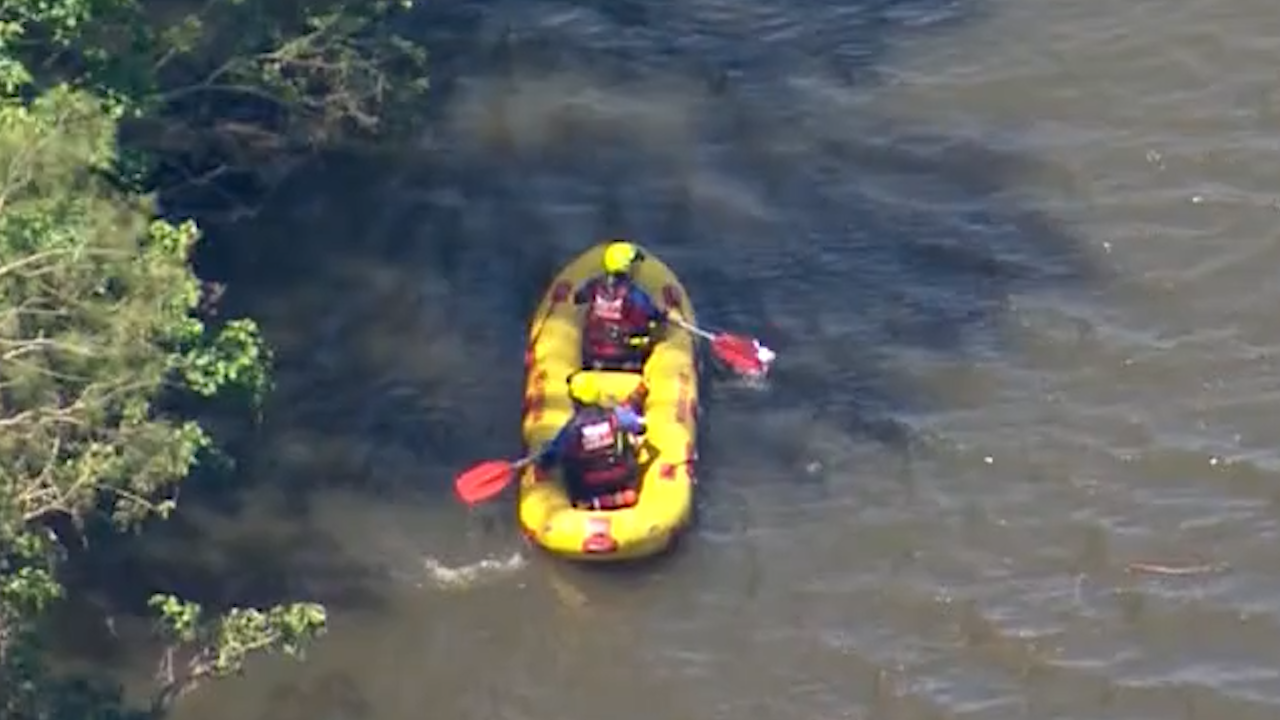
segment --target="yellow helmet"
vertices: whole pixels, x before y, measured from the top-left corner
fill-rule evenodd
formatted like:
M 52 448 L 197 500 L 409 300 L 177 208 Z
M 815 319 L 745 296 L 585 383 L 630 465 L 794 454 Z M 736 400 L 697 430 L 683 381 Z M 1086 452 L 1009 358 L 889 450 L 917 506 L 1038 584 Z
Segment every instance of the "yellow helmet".
M 603 260 L 604 271 L 611 274 L 621 274 L 629 272 L 634 262 L 643 259 L 643 254 L 634 244 L 623 241 L 616 241 L 609 244 L 605 250 Z
M 579 371 L 568 378 L 569 394 L 572 400 L 583 405 L 595 405 L 599 404 L 601 393 L 594 377 Z

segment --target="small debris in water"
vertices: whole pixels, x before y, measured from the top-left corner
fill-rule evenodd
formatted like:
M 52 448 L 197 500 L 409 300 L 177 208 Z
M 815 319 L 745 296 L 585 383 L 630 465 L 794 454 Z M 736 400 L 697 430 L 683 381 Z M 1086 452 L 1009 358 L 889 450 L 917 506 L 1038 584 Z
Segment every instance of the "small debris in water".
M 993 457 L 988 455 L 983 458 L 984 463 L 990 465 L 994 463 L 994 459 Z
M 812 475 L 816 474 L 821 471 L 823 467 L 821 463 L 816 461 L 812 461 L 806 465 L 805 469 L 808 474 Z

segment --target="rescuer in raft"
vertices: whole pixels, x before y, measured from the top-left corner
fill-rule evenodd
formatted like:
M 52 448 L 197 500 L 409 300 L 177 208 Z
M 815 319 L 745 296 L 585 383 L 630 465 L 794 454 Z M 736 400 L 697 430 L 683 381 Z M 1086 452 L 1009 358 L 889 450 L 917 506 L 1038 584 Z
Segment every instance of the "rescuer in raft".
M 647 389 L 642 382 L 633 394 L 621 403 L 611 408 L 604 407 L 600 390 L 594 378 L 586 373 L 578 372 L 568 377 L 569 393 L 574 405 L 574 414 L 545 448 L 537 466 L 543 473 L 559 462 L 567 493 L 575 506 L 598 509 L 629 506 L 635 503 L 639 472 L 637 444 L 646 431 L 646 423 L 638 411 L 647 395 Z
M 591 369 L 636 372 L 642 368 L 653 347 L 655 331 L 668 319 L 653 300 L 631 277 L 636 264 L 644 261 L 644 254 L 632 243 L 617 240 L 606 247 L 603 257 L 603 274 L 587 280 L 573 295 L 574 305 L 588 305 L 582 338 L 582 367 Z

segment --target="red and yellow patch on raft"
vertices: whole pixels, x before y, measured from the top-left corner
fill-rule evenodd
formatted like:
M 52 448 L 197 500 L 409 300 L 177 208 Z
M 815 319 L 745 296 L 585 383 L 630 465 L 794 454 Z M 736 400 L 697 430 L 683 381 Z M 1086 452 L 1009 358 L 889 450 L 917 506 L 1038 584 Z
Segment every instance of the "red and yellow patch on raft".
M 642 412 L 647 422 L 647 434 L 639 455 L 641 479 L 633 504 L 608 511 L 573 507 L 557 472 L 547 475 L 530 468 L 521 473 L 517 515 L 527 538 L 547 551 L 568 558 L 587 561 L 624 561 L 655 555 L 667 549 L 692 520 L 697 438 L 698 381 L 696 347 L 690 334 L 671 327 L 659 340 L 641 373 L 593 371 L 608 402 L 620 402 L 635 390 L 642 377 L 649 390 Z M 526 359 L 526 389 L 523 412 L 522 434 L 527 448 L 537 448 L 550 441 L 573 414 L 566 378 L 581 367 L 580 353 L 583 310 L 570 302 L 572 290 L 600 272 L 604 247 L 603 243 L 575 258 L 558 274 L 535 312 Z M 646 259 L 636 266 L 635 279 L 664 309 L 677 309 L 690 323 L 697 323 L 685 289 L 670 268 L 646 251 Z

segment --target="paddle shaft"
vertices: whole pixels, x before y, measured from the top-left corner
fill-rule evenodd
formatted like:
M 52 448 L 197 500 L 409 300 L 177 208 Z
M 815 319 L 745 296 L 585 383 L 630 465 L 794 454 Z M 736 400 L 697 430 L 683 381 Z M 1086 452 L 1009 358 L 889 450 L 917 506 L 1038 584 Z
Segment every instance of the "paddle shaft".
M 545 452 L 545 448 L 526 456 L 512 463 L 511 468 L 512 472 L 516 472 L 537 461 Z
M 682 318 L 673 314 L 668 318 L 678 326 L 698 336 L 708 340 L 714 340 L 716 335 L 700 328 L 686 321 Z

